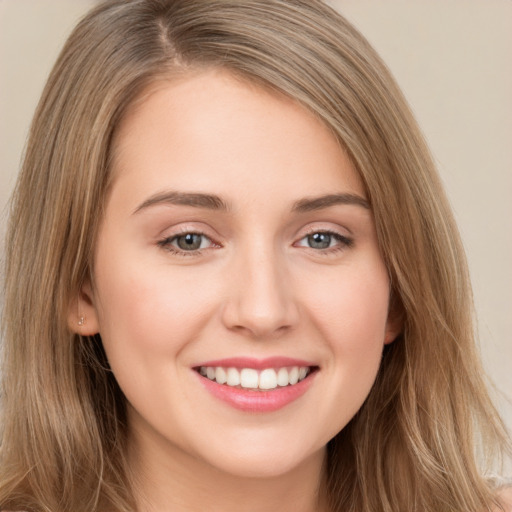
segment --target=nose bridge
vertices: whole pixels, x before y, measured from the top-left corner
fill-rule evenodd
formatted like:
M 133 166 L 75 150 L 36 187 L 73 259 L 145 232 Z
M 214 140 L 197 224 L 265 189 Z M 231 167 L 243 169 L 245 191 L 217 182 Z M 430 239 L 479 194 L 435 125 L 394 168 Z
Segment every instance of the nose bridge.
M 225 310 L 224 319 L 228 327 L 249 332 L 256 337 L 270 336 L 275 335 L 294 326 L 298 319 L 298 312 L 290 284 L 288 269 L 283 255 L 279 253 L 271 241 L 261 239 L 253 240 L 236 252 L 230 290 Z

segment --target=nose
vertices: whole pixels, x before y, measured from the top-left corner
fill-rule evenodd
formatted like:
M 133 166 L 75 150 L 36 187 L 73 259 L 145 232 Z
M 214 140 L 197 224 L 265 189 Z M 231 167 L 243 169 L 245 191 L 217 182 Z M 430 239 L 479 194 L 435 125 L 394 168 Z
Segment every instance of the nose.
M 228 328 L 255 339 L 261 339 L 274 338 L 293 329 L 299 321 L 299 312 L 285 263 L 270 249 L 260 249 L 259 251 L 253 250 L 239 256 L 234 263 L 228 289 L 228 296 L 222 313 L 224 325 Z

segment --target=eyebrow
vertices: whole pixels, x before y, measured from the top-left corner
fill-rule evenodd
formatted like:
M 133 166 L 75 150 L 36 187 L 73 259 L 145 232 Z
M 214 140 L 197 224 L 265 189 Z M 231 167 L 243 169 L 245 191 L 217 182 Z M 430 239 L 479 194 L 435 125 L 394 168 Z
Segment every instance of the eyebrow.
M 226 211 L 230 210 L 227 203 L 218 196 L 213 194 L 193 193 L 171 191 L 154 194 L 146 200 L 134 210 L 134 214 L 149 207 L 162 204 L 181 205 L 211 210 Z
M 189 206 L 193 207 L 226 212 L 230 209 L 228 204 L 219 196 L 212 194 L 170 191 L 155 194 L 147 199 L 134 210 L 133 214 L 137 213 L 152 206 L 164 204 Z M 360 196 L 355 194 L 345 193 L 339 194 L 331 194 L 310 198 L 306 198 L 296 201 L 292 208 L 293 212 L 303 213 L 327 208 L 338 205 L 354 205 L 362 207 L 369 210 L 370 206 L 367 200 Z
M 359 195 L 348 193 L 344 193 L 340 194 L 332 194 L 309 198 L 305 198 L 295 202 L 292 211 L 301 213 L 319 210 L 338 205 L 354 205 L 362 207 L 369 210 L 371 209 L 368 201 Z

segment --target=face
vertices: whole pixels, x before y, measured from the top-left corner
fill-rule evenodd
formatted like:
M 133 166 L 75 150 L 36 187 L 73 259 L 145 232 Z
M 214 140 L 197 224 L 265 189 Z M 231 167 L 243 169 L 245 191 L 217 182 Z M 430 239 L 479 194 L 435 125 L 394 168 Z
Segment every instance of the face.
M 373 220 L 359 176 L 329 130 L 310 113 L 292 101 L 270 93 L 218 71 L 207 71 L 155 87 L 125 118 L 115 140 L 114 180 L 96 245 L 93 283 L 83 288 L 80 307 L 86 318 L 81 334 L 100 333 L 112 370 L 127 400 L 131 435 L 145 453 L 193 460 L 235 475 L 270 476 L 285 473 L 324 453 L 326 443 L 347 424 L 362 405 L 376 377 L 384 345 L 396 335 L 388 316 L 389 282 L 377 242 Z

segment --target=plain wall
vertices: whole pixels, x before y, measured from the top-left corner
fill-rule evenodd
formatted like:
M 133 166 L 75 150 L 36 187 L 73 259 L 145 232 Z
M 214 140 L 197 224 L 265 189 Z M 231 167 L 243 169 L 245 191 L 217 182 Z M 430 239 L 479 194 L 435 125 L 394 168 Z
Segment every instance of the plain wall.
M 330 4 L 337 8 L 362 31 L 383 57 L 399 82 L 415 113 L 434 154 L 461 229 L 472 273 L 483 358 L 488 373 L 499 389 L 497 401 L 508 426 L 512 431 L 512 143 L 512 2 L 505 0 L 332 0 Z M 66 36 L 79 18 L 94 2 L 90 0 L 0 0 L 0 237 L 4 236 L 7 199 L 14 184 L 30 121 L 48 73 Z

